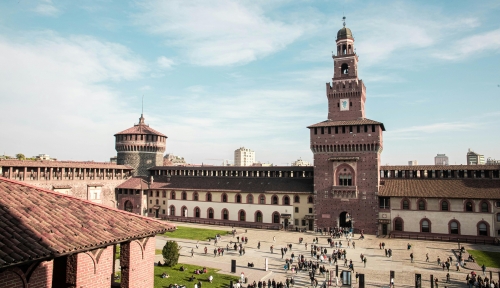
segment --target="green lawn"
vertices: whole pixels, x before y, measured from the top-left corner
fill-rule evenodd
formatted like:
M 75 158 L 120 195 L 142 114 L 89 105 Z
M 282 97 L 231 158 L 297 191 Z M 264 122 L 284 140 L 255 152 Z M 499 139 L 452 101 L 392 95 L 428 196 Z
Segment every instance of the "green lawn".
M 198 228 L 185 227 L 181 226 L 177 226 L 177 229 L 173 232 L 167 232 L 163 235 L 172 238 L 180 238 L 185 239 L 200 240 L 204 241 L 210 238 L 214 238 L 216 234 L 220 234 L 221 236 L 226 235 L 230 233 L 230 231 L 221 230 L 217 230 Z
M 155 254 L 157 254 L 161 255 L 162 253 L 162 249 L 155 249 Z
M 154 273 L 154 288 L 160 288 L 167 287 L 171 284 L 179 284 L 186 285 L 186 287 L 193 287 L 196 282 L 201 281 L 203 288 L 214 288 L 229 287 L 230 280 L 236 281 L 240 278 L 233 276 L 215 273 L 219 270 L 206 267 L 209 273 L 196 275 L 194 272 L 195 269 L 201 269 L 204 267 L 199 266 L 184 264 L 179 264 L 173 267 L 169 267 L 163 266 L 161 267 L 155 266 Z M 171 277 L 167 278 L 160 278 L 163 272 L 167 273 Z M 212 275 L 214 279 L 212 283 L 208 283 L 208 275 Z M 189 282 L 189 279 L 193 274 L 195 278 L 195 282 Z M 182 272 L 179 270 L 182 265 L 187 270 Z
M 483 264 L 488 268 L 500 268 L 500 252 L 492 252 L 477 250 L 466 250 L 469 254 L 473 255 L 476 260 L 476 261 L 481 267 Z

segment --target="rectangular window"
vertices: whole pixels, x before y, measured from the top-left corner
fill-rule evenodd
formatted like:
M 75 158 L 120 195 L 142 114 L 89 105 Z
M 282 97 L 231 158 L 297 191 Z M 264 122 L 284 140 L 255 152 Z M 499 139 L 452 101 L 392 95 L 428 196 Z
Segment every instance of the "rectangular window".
M 157 191 L 156 192 L 156 197 L 159 197 L 159 193 L 161 192 Z
M 500 201 L 496 201 L 496 207 L 499 207 L 500 209 Z
M 338 134 L 338 127 L 335 127 L 335 134 Z
M 375 127 L 377 126 L 373 125 L 372 126 L 372 132 L 375 132 Z
M 331 134 L 331 127 L 328 127 L 328 134 Z
M 379 207 L 382 209 L 389 209 L 390 207 L 390 197 L 379 197 Z
M 353 127 L 351 126 L 349 126 L 349 132 L 352 133 L 353 131 Z
M 150 204 L 152 204 L 152 200 L 150 198 Z
M 299 220 L 298 219 L 294 219 L 294 223 L 296 227 L 297 226 L 299 225 Z
M 163 201 L 163 205 L 165 205 L 165 201 Z
M 150 197 L 153 197 L 153 191 L 150 191 Z
M 162 212 L 162 214 L 165 214 L 165 209 L 163 209 Z
M 324 134 L 324 127 L 321 127 L 321 134 Z
M 306 226 L 306 220 L 302 220 L 302 226 Z
M 313 208 L 309 208 L 309 212 L 307 213 L 311 213 L 309 214 L 313 213 Z
M 360 133 L 360 125 L 355 126 L 357 127 L 357 133 Z
M 299 207 L 295 207 L 295 213 L 299 213 Z
M 368 131 L 367 125 L 364 125 L 364 132 L 367 133 Z
M 346 131 L 345 126 L 342 126 L 342 133 L 346 134 L 345 133 Z
M 314 134 L 317 135 L 317 128 L 314 128 Z

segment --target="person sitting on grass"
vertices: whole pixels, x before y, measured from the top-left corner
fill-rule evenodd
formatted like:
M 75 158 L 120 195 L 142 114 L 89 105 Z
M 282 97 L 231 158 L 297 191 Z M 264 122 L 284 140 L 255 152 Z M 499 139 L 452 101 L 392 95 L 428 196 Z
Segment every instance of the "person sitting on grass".
M 185 270 L 184 266 L 181 266 L 179 270 L 181 271 L 185 271 Z
M 203 269 L 203 273 L 207 273 L 207 268 L 205 266 Z
M 169 275 L 164 272 L 163 272 L 161 276 L 161 278 L 169 278 Z
M 189 279 L 190 283 L 191 282 L 195 280 L 195 276 L 193 274 Z
M 208 278 L 208 280 L 211 284 L 213 280 L 213 276 L 211 274 Z

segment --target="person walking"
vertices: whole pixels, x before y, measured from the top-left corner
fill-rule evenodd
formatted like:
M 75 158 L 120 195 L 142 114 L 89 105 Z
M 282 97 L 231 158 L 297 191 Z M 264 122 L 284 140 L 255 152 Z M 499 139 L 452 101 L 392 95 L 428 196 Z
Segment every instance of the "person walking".
M 414 260 L 413 254 L 412 252 L 410 255 L 411 263 L 413 263 L 413 258 Z
M 486 266 L 483 264 L 481 267 L 483 274 L 483 276 L 485 276 Z
M 273 238 L 273 242 L 276 242 L 276 239 L 274 235 Z
M 426 262 L 429 262 L 429 256 L 427 252 L 426 255 Z
M 191 257 L 194 257 L 194 251 L 192 247 L 191 252 Z
M 367 259 L 365 255 L 363 261 L 364 265 L 364 268 L 366 268 L 366 265 Z

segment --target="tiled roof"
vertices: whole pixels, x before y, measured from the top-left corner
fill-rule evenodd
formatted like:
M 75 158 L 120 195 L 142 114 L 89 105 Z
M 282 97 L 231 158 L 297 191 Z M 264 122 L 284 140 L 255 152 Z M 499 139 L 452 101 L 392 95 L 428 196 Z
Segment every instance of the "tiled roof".
M 341 126 L 360 125 L 368 125 L 372 124 L 379 125 L 381 126 L 383 131 L 385 131 L 385 128 L 383 123 L 372 120 L 365 118 L 360 119 L 356 120 L 342 121 L 326 120 L 312 125 L 307 127 L 308 128 L 322 127 L 335 126 Z
M 138 124 L 127 129 L 115 134 L 115 135 L 132 134 L 155 135 L 167 137 L 167 136 L 157 131 L 145 124 Z
M 156 235 L 176 227 L 165 222 L 137 215 L 58 193 L 53 191 L 43 189 L 20 182 L 0 177 L 0 268 L 40 259 L 48 259 L 72 253 L 86 251 L 100 247 L 133 239 Z
M 108 162 L 76 161 L 45 161 L 23 160 L 12 160 L 0 160 L 0 167 L 4 166 L 15 167 L 52 167 L 57 168 L 61 167 L 68 168 L 89 168 L 112 169 L 117 169 L 132 170 L 133 168 L 129 166 L 125 165 L 119 165 L 115 163 Z
M 258 193 L 263 192 L 313 192 L 313 178 L 293 178 L 285 177 L 281 178 L 247 177 L 207 177 L 185 176 L 172 176 L 168 182 L 166 176 L 154 176 L 153 184 L 151 185 L 151 189 L 175 189 L 215 191 L 227 191 L 250 192 Z M 131 189 L 141 189 L 141 185 L 145 191 L 148 187 L 146 177 L 133 177 L 120 185 L 116 188 Z
M 500 170 L 500 165 L 414 165 L 410 166 L 406 165 L 393 165 L 391 166 L 380 166 L 380 170 L 409 170 L 413 171 L 424 170 Z
M 386 179 L 381 181 L 385 185 L 381 185 L 379 191 L 379 196 L 408 197 L 446 198 L 461 198 L 484 199 L 500 199 L 500 180 L 486 179 Z

